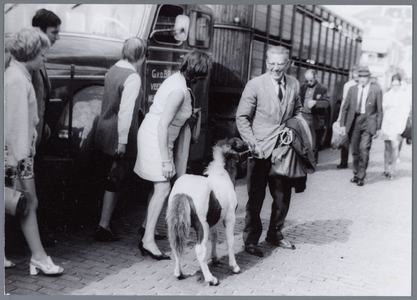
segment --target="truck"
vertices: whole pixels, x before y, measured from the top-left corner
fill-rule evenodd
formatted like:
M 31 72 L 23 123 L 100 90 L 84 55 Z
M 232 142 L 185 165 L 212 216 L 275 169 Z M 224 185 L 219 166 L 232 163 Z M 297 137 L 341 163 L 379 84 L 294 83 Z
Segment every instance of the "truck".
M 142 80 L 143 93 L 147 109 L 152 105 L 154 95 L 165 78 L 178 71 L 182 56 L 192 49 L 200 49 L 213 57 L 213 68 L 209 77 L 195 86 L 196 106 L 201 108 L 201 132 L 198 142 L 191 146 L 188 172 L 201 173 L 211 156 L 212 145 L 220 139 L 238 136 L 235 124 L 235 114 L 241 94 L 247 81 L 266 72 L 265 51 L 269 45 L 282 45 L 290 50 L 291 66 L 288 73 L 303 81 L 302 76 L 307 67 L 317 70 L 319 81 L 328 87 L 332 105 L 326 113 L 326 132 L 321 143 L 324 147 L 330 139 L 332 122 L 336 119 L 340 106 L 343 83 L 349 79 L 349 70 L 360 58 L 362 29 L 325 8 L 318 5 L 211 5 L 139 4 L 9 4 L 5 6 L 5 29 L 6 35 L 23 27 L 31 27 L 31 20 L 37 9 L 46 8 L 57 14 L 62 19 L 60 38 L 47 53 L 46 67 L 52 86 L 51 99 L 46 112 L 46 122 L 52 130 L 52 136 L 42 145 L 42 184 L 50 195 L 84 203 L 91 203 L 97 190 L 91 159 L 94 142 L 95 124 L 100 113 L 105 73 L 120 58 L 124 39 L 134 36 L 147 40 L 149 55 L 139 72 Z M 240 167 L 240 175 L 244 177 L 245 165 Z

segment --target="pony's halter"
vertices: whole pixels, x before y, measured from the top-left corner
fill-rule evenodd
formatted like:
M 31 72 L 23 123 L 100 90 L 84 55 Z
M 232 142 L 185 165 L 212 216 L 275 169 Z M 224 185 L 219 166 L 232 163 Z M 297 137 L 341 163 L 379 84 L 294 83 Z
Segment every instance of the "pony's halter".
M 242 152 L 238 152 L 239 157 L 240 156 L 248 153 L 253 154 L 253 150 L 249 149 L 247 150 Z

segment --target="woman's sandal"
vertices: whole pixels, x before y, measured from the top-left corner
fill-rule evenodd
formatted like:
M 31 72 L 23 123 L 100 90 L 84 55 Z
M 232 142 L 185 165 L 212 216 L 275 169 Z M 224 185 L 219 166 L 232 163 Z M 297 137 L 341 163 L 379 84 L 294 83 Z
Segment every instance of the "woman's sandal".
M 14 263 L 10 261 L 5 258 L 4 259 L 4 264 L 5 268 L 11 268 L 15 267 L 15 264 Z
M 40 263 L 39 261 L 35 261 L 34 259 L 31 259 L 30 264 L 30 275 L 38 275 L 40 269 L 44 274 L 49 275 L 57 275 L 61 274 L 64 270 L 62 267 L 55 265 L 49 255 L 47 258 L 47 263 L 45 264 Z

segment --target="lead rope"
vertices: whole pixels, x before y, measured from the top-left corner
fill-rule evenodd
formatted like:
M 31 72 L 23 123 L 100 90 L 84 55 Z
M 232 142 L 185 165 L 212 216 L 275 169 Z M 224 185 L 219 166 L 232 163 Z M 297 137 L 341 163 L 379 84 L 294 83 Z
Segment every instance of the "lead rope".
M 265 143 L 274 138 L 275 138 L 277 135 L 280 142 L 278 143 L 281 144 L 288 145 L 292 143 L 293 139 L 293 135 L 291 130 L 289 128 L 285 127 L 285 128 L 281 130 L 277 133 L 268 138 L 262 143 L 261 148 L 265 145 Z

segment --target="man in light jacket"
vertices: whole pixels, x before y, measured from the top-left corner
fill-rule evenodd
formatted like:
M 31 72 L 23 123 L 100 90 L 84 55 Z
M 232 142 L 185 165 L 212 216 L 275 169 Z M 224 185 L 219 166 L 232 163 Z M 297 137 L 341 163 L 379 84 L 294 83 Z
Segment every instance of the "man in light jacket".
M 281 231 L 289 208 L 293 183 L 289 178 L 278 176 L 269 177 L 271 166 L 271 154 L 277 142 L 277 135 L 280 125 L 292 117 L 301 113 L 302 107 L 299 96 L 300 85 L 297 79 L 284 73 L 290 65 L 289 52 L 286 48 L 279 46 L 270 46 L 266 53 L 266 66 L 268 71 L 264 74 L 253 79 L 248 82 L 241 97 L 236 116 L 236 124 L 241 137 L 251 145 L 254 150 L 254 158 L 249 161 L 248 172 L 248 191 L 249 197 L 246 210 L 245 226 L 243 236 L 246 253 L 262 257 L 264 253 L 256 246 L 262 233 L 262 226 L 260 218 L 260 213 L 265 196 L 265 191 L 268 183 L 273 200 L 269 227 L 266 240 L 269 243 L 286 248 L 296 249 L 289 241 L 285 239 Z

